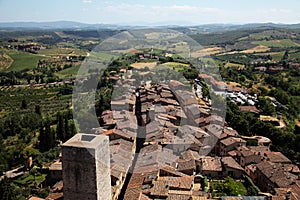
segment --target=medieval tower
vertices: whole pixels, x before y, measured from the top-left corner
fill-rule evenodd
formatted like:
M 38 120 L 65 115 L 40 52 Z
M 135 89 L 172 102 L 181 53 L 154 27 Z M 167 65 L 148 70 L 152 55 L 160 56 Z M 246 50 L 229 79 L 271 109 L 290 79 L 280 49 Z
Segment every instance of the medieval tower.
M 66 200 L 79 200 L 83 199 L 90 200 L 111 200 L 111 189 L 110 166 L 109 140 L 106 136 L 86 134 L 77 134 L 62 145 L 62 164 L 63 168 L 64 198 Z

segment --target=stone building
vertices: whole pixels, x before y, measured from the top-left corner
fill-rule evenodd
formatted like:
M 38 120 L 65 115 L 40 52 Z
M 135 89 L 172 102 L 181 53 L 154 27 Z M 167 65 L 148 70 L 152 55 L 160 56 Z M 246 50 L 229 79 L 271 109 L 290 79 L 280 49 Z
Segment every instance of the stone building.
M 62 145 L 62 161 L 63 177 L 64 187 L 63 191 L 65 200 L 83 199 L 92 200 L 111 200 L 111 187 L 110 164 L 109 141 L 107 136 L 86 134 L 77 134 Z

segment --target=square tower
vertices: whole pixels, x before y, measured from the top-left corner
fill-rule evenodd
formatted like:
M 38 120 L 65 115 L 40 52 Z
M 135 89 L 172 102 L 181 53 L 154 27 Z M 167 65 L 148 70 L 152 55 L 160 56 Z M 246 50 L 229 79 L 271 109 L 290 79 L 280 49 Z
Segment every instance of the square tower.
M 62 156 L 63 178 L 64 188 L 63 186 L 64 198 L 66 200 L 79 200 L 83 199 L 90 200 L 111 200 L 111 188 L 110 165 L 109 140 L 107 136 L 87 134 L 77 134 L 62 145 Z

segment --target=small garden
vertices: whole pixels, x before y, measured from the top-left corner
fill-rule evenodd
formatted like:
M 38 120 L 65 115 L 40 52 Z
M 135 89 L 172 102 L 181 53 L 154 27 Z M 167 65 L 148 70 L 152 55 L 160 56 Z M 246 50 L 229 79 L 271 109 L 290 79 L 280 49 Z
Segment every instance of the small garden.
M 247 190 L 243 183 L 235 181 L 234 179 L 230 177 L 226 177 L 224 181 L 214 181 L 210 182 L 210 190 L 213 197 L 230 196 L 243 196 L 247 194 Z

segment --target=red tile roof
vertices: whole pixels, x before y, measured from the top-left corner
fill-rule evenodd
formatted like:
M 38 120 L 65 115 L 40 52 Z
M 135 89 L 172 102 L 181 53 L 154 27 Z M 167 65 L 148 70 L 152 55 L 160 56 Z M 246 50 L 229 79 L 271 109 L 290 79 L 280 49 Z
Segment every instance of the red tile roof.
M 176 177 L 172 177 L 168 176 L 170 177 L 159 177 L 158 181 L 164 181 L 165 183 L 165 187 L 168 186 L 169 188 L 176 189 L 181 189 L 190 190 L 193 184 L 193 178 L 192 176 Z
M 248 111 L 254 113 L 259 114 L 260 112 L 261 111 L 254 106 L 239 106 L 240 110 L 244 112 Z
M 202 169 L 204 171 L 222 171 L 222 169 L 221 158 L 219 157 L 213 157 L 207 156 L 201 159 Z
M 225 167 L 233 168 L 234 169 L 241 170 L 243 171 L 244 169 L 231 157 L 222 157 L 222 158 L 221 160 Z
M 246 143 L 246 141 L 240 138 L 232 137 L 231 137 L 221 140 L 221 143 L 225 145 L 225 146 L 229 146 L 235 143 Z
M 290 160 L 284 155 L 280 152 L 264 152 L 264 155 L 263 155 L 266 160 L 271 162 L 278 163 L 291 163 L 291 160 Z

